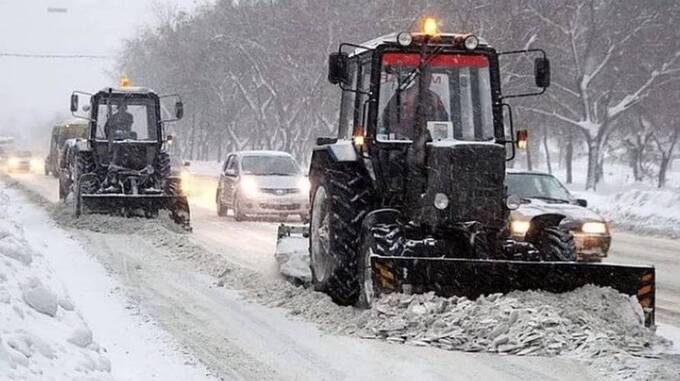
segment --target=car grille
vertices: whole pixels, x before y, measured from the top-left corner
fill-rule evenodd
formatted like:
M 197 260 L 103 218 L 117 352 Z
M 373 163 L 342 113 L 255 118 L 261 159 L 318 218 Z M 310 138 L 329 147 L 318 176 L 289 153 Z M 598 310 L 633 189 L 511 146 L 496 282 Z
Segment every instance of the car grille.
M 300 204 L 277 204 L 261 203 L 260 202 L 259 207 L 263 209 L 284 210 L 296 210 L 300 208 Z
M 260 188 L 261 193 L 270 194 L 281 196 L 291 194 L 299 193 L 300 191 L 299 189 L 295 188 Z

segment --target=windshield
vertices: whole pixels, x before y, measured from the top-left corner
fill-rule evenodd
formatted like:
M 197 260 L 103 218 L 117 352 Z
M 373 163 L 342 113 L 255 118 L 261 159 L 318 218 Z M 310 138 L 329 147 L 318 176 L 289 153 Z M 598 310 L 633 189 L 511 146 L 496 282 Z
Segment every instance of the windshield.
M 482 55 L 442 54 L 430 57 L 425 71 L 419 74 L 416 70 L 420 61 L 420 55 L 415 53 L 385 53 L 382 60 L 378 123 L 378 140 L 410 140 L 414 138 L 417 102 L 420 98 L 421 113 L 432 140 L 450 140 L 487 141 L 494 137 L 489 66 L 488 58 Z M 422 94 L 418 94 L 419 75 L 425 88 Z
M 146 98 L 132 97 L 120 98 L 111 99 L 111 103 L 110 112 L 105 99 L 101 99 L 97 112 L 97 139 L 105 139 L 122 140 L 126 139 L 135 140 L 157 140 L 156 133 L 156 125 L 153 100 Z
M 242 158 L 241 166 L 244 174 L 255 175 L 275 175 L 294 176 L 300 174 L 300 170 L 296 162 L 291 157 L 285 156 L 246 156 Z
M 514 194 L 524 198 L 540 198 L 552 200 L 569 201 L 572 197 L 566 188 L 554 177 L 550 175 L 532 174 L 508 174 L 506 178 L 506 182 L 509 194 Z

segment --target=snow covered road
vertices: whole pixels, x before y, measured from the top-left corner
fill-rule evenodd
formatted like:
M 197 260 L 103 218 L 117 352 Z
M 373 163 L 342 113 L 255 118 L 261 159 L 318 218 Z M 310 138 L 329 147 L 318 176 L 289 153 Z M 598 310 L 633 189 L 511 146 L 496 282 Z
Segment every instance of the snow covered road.
M 262 283 L 262 287 L 280 284 L 273 257 L 276 223 L 235 223 L 231 217 L 218 218 L 210 204 L 210 194 L 192 199 L 192 222 L 194 233 L 177 237 L 160 231 L 149 221 L 91 218 L 89 222 L 106 222 L 113 231 L 97 232 L 85 229 L 72 230 L 73 234 L 124 287 L 126 295 L 132 299 L 134 305 L 208 367 L 211 372 L 226 379 L 373 379 L 378 377 L 396 379 L 556 379 L 596 379 L 588 368 L 576 359 L 504 356 L 446 351 L 424 347 L 391 345 L 383 342 L 332 335 L 322 332 L 312 323 L 289 318 L 289 311 L 250 302 L 242 293 L 216 286 L 216 275 L 222 273 L 239 278 L 231 263 L 253 271 L 271 282 Z M 34 175 L 14 175 L 15 179 L 52 203 L 56 202 L 56 179 Z M 236 278 L 236 283 L 248 281 Z

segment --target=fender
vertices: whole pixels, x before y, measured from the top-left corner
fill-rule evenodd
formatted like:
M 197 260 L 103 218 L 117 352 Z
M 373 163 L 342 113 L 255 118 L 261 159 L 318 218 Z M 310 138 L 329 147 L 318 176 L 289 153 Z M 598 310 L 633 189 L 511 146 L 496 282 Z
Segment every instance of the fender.
M 331 162 L 355 162 L 359 161 L 359 156 L 353 143 L 351 140 L 337 140 L 335 143 L 321 145 L 314 147 L 312 158 L 312 162 L 314 162 L 315 157 L 323 152 L 327 154 Z

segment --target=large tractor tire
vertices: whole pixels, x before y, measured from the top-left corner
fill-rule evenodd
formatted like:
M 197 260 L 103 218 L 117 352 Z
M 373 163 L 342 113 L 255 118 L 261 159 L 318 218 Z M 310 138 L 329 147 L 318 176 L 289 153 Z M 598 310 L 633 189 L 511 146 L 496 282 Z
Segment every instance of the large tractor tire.
M 83 180 L 82 175 L 93 172 L 95 169 L 95 163 L 91 152 L 75 152 L 71 170 L 72 178 L 73 202 L 73 213 L 75 217 L 79 217 L 82 213 L 82 193 L 88 194 L 94 192 L 95 184 L 90 180 Z
M 546 261 L 577 261 L 576 247 L 574 238 L 570 232 L 555 226 L 549 226 L 543 228 L 539 234 L 538 239 L 534 244 L 538 249 L 541 255 L 541 258 Z
M 348 305 L 356 303 L 359 296 L 361 287 L 359 279 L 358 266 L 363 219 L 370 210 L 370 193 L 367 180 L 354 166 L 345 166 L 340 168 L 326 169 L 319 179 L 313 194 L 310 233 L 310 265 L 314 290 L 326 292 L 337 304 Z

